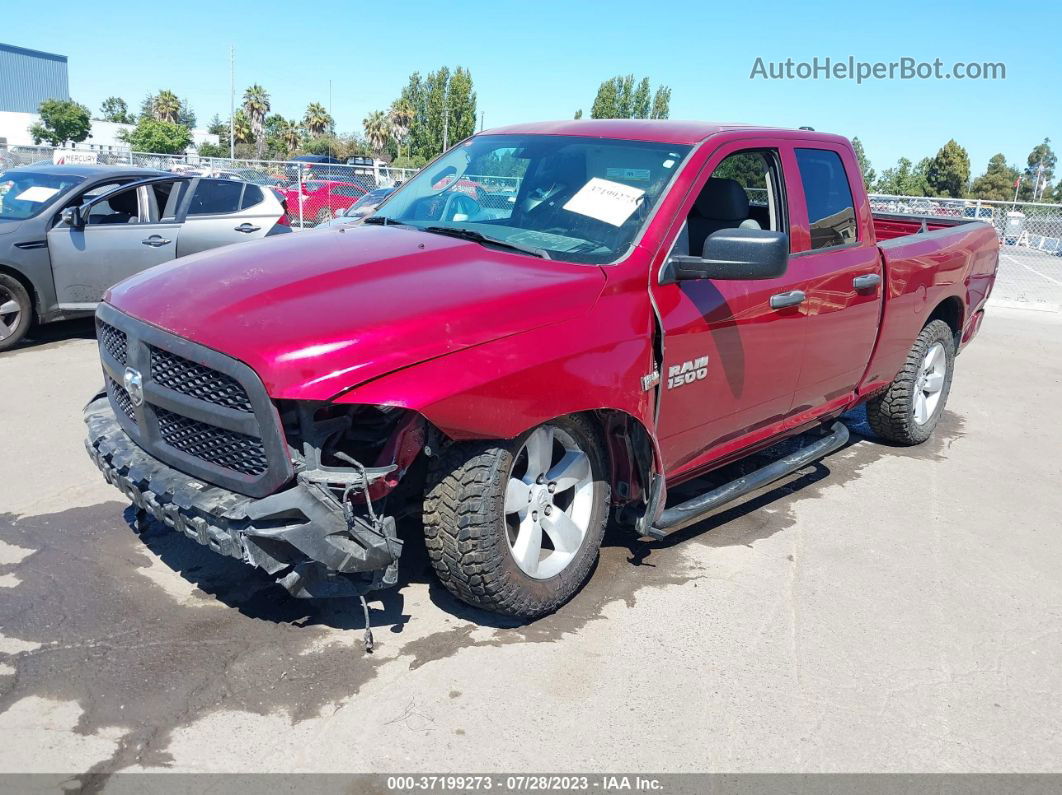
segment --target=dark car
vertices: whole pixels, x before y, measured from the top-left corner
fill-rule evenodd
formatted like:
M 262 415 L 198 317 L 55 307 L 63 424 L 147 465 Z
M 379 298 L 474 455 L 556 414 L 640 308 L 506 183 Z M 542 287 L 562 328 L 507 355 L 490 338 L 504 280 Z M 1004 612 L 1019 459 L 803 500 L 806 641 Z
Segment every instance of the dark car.
M 237 242 L 290 231 L 283 203 L 273 190 L 246 182 L 181 175 L 153 170 L 93 165 L 45 166 L 12 168 L 0 175 L 0 352 L 15 345 L 32 325 L 91 314 L 107 288 L 128 276 L 181 256 Z

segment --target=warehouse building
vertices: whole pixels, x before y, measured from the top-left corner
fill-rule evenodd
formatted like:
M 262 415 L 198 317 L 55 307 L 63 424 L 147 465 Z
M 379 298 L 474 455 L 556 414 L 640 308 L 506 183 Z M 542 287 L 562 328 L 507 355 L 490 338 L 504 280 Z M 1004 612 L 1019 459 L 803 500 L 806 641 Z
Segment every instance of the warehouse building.
M 41 102 L 48 99 L 69 99 L 68 65 L 66 56 L 29 49 L 0 43 L 0 112 L 36 114 Z

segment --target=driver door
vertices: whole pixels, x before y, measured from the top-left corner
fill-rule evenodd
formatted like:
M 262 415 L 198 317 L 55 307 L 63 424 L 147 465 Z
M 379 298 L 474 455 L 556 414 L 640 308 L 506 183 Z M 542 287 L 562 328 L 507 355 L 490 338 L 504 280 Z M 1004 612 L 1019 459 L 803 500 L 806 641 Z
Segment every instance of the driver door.
M 181 189 L 177 180 L 117 188 L 93 199 L 83 227 L 75 228 L 60 220 L 46 235 L 58 302 L 61 308 L 75 310 L 93 309 L 107 289 L 123 279 L 174 258 L 180 226 L 174 213 Z
M 664 356 L 661 381 L 658 429 L 668 477 L 694 470 L 718 458 L 785 417 L 791 411 L 803 354 L 806 319 L 799 305 L 772 308 L 772 297 L 800 289 L 801 279 L 791 266 L 781 277 L 762 280 L 701 279 L 660 285 L 658 272 L 651 274 L 651 292 L 664 328 Z M 757 228 L 791 232 L 784 186 L 792 167 L 786 151 L 766 145 L 751 147 L 746 143 L 725 145 L 710 158 L 684 208 L 686 219 L 671 252 L 699 256 L 705 238 L 715 230 L 733 228 Z

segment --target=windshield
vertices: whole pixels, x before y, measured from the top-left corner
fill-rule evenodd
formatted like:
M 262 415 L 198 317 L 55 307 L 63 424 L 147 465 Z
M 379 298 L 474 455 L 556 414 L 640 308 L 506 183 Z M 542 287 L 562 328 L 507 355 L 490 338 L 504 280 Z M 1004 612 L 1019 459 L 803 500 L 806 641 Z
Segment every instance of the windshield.
M 539 250 L 556 259 L 597 264 L 612 262 L 624 256 L 691 147 L 671 144 L 551 135 L 487 135 L 474 137 L 426 167 L 384 203 L 378 213 L 388 220 L 422 228 L 443 227 L 471 231 L 507 244 Z
M 35 216 L 58 197 L 83 181 L 83 177 L 66 174 L 59 175 L 17 171 L 9 171 L 0 176 L 0 219 L 11 220 L 23 220 Z

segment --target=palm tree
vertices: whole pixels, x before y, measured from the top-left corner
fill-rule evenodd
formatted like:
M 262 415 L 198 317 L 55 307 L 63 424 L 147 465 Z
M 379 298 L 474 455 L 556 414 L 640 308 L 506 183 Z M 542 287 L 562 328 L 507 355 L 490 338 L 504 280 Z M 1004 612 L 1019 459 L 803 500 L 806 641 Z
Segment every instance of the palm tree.
M 373 111 L 363 121 L 366 138 L 374 154 L 378 156 L 387 144 L 391 133 L 391 125 L 387 114 L 381 111 Z
M 294 120 L 285 120 L 279 129 L 279 138 L 286 150 L 288 155 L 293 154 L 299 147 L 301 143 L 301 139 L 298 128 L 298 123 Z
M 253 136 L 256 143 L 256 152 L 258 160 L 263 158 L 265 145 L 264 124 L 265 118 L 270 109 L 269 95 L 260 85 L 255 84 L 246 89 L 243 99 L 243 109 L 249 120 Z
M 413 119 L 414 111 L 412 105 L 403 100 L 397 100 L 392 105 L 388 114 L 391 130 L 391 135 L 399 147 L 399 157 L 401 154 L 401 146 L 408 136 Z
M 250 143 L 255 139 L 250 121 L 243 109 L 237 109 L 233 117 L 233 134 L 235 143 Z
M 315 137 L 319 137 L 329 131 L 333 125 L 334 121 L 324 106 L 316 102 L 308 104 L 304 118 L 304 123 L 310 134 Z
M 154 118 L 159 121 L 177 123 L 181 109 L 181 103 L 178 97 L 172 92 L 168 90 L 161 90 L 153 99 L 151 105 L 151 111 Z

